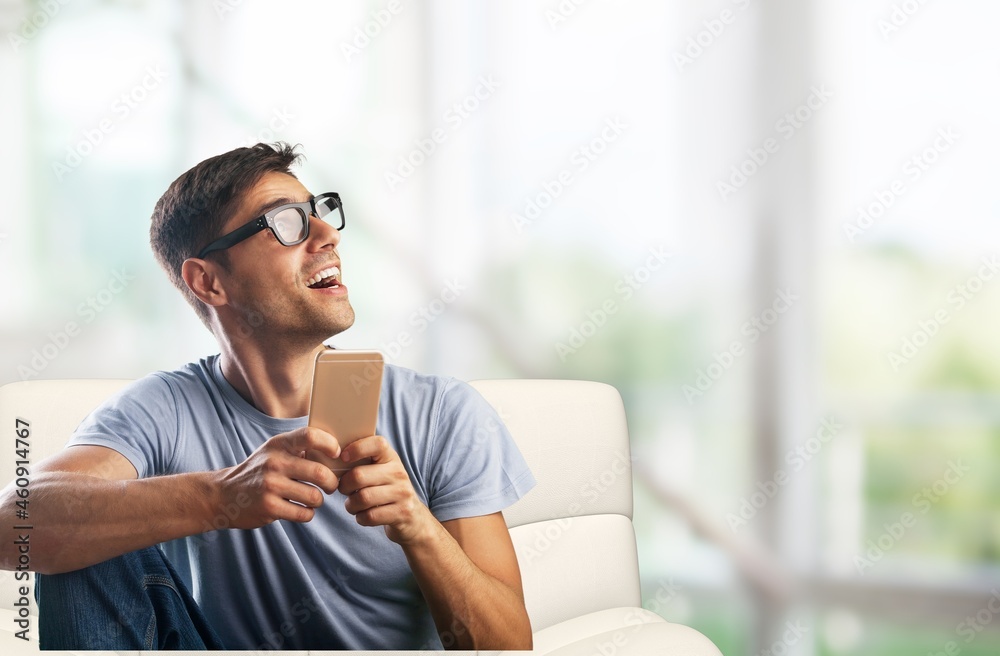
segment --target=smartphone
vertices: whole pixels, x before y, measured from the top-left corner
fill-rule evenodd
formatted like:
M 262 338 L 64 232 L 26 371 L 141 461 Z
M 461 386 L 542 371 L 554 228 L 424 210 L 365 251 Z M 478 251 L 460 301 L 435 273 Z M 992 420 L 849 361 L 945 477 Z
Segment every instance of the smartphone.
M 383 354 L 378 351 L 362 350 L 325 349 L 316 356 L 310 401 L 308 425 L 319 428 L 331 434 L 337 439 L 342 449 L 358 439 L 375 434 L 384 362 Z M 312 451 L 306 456 L 329 466 L 338 475 L 360 464 L 370 464 L 371 457 L 348 463 Z

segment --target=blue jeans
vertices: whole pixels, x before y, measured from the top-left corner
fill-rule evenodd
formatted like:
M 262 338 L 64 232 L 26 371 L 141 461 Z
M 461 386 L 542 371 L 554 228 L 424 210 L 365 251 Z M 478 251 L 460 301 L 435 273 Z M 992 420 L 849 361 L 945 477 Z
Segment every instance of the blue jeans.
M 158 547 L 154 546 L 123 555 L 77 571 L 53 575 L 36 575 L 35 595 L 39 605 L 39 647 L 44 650 L 140 650 L 173 649 L 193 650 L 225 648 L 173 568 Z

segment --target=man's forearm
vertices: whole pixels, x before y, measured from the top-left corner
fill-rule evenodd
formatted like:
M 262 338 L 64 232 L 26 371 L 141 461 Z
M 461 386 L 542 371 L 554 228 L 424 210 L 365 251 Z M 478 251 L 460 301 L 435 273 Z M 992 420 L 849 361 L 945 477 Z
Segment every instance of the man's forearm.
M 448 531 L 435 520 L 429 536 L 418 543 L 407 544 L 403 548 L 412 571 L 429 606 L 444 647 L 448 649 L 531 649 L 530 623 L 521 598 L 513 589 L 479 569 L 469 558 Z
M 143 479 L 111 480 L 77 473 L 61 472 L 43 472 L 32 477 L 30 503 L 31 544 L 31 570 L 43 573 L 58 573 L 76 570 L 122 554 L 173 539 L 203 532 L 209 526 L 213 505 L 209 471 Z M 7 534 L 0 547 L 0 569 L 13 569 L 17 563 L 14 541 L 17 532 L 10 527 L 15 522 L 2 522 L 0 529 Z M 10 484 L 0 495 L 0 508 L 14 508 L 14 488 Z

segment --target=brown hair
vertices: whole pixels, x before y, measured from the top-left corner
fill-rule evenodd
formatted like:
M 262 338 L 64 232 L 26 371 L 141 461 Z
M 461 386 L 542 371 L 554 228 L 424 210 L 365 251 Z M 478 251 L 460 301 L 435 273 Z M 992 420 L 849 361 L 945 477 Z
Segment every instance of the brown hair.
M 300 158 L 294 147 L 282 142 L 273 144 L 259 143 L 251 147 L 238 148 L 223 154 L 204 160 L 177 178 L 158 201 L 151 216 L 150 242 L 154 255 L 174 285 L 179 289 L 203 322 L 210 329 L 208 307 L 193 294 L 181 276 L 181 266 L 185 259 L 193 257 L 206 245 L 220 236 L 221 231 L 245 193 L 253 187 L 268 172 L 278 172 L 293 175 L 290 169 Z M 227 251 L 217 251 L 221 265 L 228 269 L 229 263 Z

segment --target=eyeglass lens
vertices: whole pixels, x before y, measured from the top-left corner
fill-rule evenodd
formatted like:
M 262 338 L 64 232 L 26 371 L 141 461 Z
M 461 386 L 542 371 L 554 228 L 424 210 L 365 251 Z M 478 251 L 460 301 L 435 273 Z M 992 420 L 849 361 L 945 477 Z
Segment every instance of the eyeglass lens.
M 273 217 L 273 225 L 279 237 L 284 241 L 288 243 L 293 243 L 301 240 L 305 231 L 306 219 L 304 212 L 298 208 L 286 208 Z
M 305 212 L 301 208 L 291 207 L 278 212 L 273 219 L 274 228 L 282 240 L 287 243 L 294 243 L 301 242 L 305 235 L 307 220 Z M 338 209 L 336 200 L 332 197 L 317 199 L 315 206 L 317 218 L 324 219 Z
M 331 196 L 327 196 L 316 201 L 315 207 L 318 218 L 325 220 L 327 216 L 336 211 L 338 211 L 338 207 L 336 199 Z

